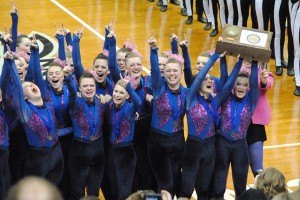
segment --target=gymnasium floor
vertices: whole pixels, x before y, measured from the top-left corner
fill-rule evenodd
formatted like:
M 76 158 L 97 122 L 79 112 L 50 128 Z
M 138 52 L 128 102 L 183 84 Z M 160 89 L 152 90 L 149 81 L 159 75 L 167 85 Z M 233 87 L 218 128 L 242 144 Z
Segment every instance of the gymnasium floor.
M 128 39 L 137 45 L 138 49 L 143 56 L 143 62 L 146 74 L 149 67 L 149 48 L 147 42 L 152 30 L 159 46 L 161 50 L 170 50 L 170 36 L 172 28 L 179 38 L 183 40 L 183 34 L 186 34 L 190 44 L 189 50 L 192 63 L 195 67 L 195 62 L 198 54 L 205 50 L 214 48 L 216 43 L 217 37 L 213 38 L 209 37 L 209 33 L 203 30 L 204 25 L 197 21 L 195 15 L 192 25 L 185 25 L 186 17 L 180 16 L 180 7 L 169 4 L 167 12 L 161 13 L 155 2 L 151 3 L 146 0 L 60 0 L 32 0 L 28 1 L 20 0 L 15 0 L 14 3 L 19 11 L 19 32 L 29 34 L 33 31 L 38 32 L 43 54 L 42 59 L 44 63 L 49 61 L 54 57 L 57 50 L 57 45 L 54 37 L 55 29 L 54 23 L 58 27 L 63 23 L 64 27 L 68 28 L 72 31 L 80 30 L 83 25 L 85 28 L 81 42 L 81 50 L 83 63 L 86 69 L 92 65 L 93 58 L 102 51 L 104 35 L 104 26 L 112 22 L 117 36 L 117 46 L 122 47 L 124 41 Z M 271 122 L 267 128 L 268 139 L 265 143 L 264 155 L 264 167 L 275 167 L 282 171 L 285 175 L 290 189 L 295 190 L 299 184 L 300 166 L 300 97 L 293 96 L 294 88 L 295 88 L 293 78 L 286 75 L 286 69 L 281 77 L 275 76 L 275 82 L 272 90 L 269 91 L 268 97 L 272 110 L 272 118 Z M 9 13 L 11 8 L 10 1 L 0 0 L 0 29 L 9 28 L 11 25 L 11 19 Z M 232 184 L 231 175 L 229 175 L 227 188 L 226 199 L 233 199 L 232 195 Z M 270 70 L 275 74 L 274 64 L 274 60 L 270 60 Z M 253 183 L 253 175 L 249 173 L 248 184 Z M 218 75 L 219 73 L 217 67 L 213 70 L 213 74 Z M 287 59 L 287 54 L 285 49 L 285 56 Z M 233 59 L 229 59 L 230 65 Z

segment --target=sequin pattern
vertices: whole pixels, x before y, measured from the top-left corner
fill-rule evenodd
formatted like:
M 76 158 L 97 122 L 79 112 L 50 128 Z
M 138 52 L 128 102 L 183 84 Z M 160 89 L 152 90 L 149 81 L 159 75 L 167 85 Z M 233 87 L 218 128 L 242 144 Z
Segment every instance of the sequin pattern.
M 73 116 L 74 119 L 78 125 L 81 131 L 81 138 L 83 138 L 87 137 L 90 131 L 90 128 L 86 117 L 84 113 L 84 110 L 82 105 L 80 105 L 78 109 L 76 111 Z
M 41 119 L 40 119 L 38 115 L 32 111 L 31 114 L 30 118 L 27 122 L 26 125 L 35 133 L 39 140 L 42 145 L 46 143 L 49 134 L 48 130 Z
M 222 129 L 221 133 L 226 133 L 227 131 L 232 129 L 231 114 L 230 116 L 231 112 L 230 102 L 229 104 L 230 100 L 231 102 L 232 97 L 229 97 L 225 103 L 223 104 L 224 106 L 222 108 L 222 112 L 221 112 L 222 114 L 221 119 Z
M 166 124 L 170 119 L 172 116 L 172 109 L 171 109 L 169 100 L 168 100 L 166 92 L 164 92 L 159 98 L 154 101 L 154 104 L 157 109 L 158 114 L 159 126 L 160 128 Z
M 120 130 L 119 138 L 118 136 L 117 141 L 119 141 L 120 142 L 130 134 L 130 122 L 129 122 L 125 119 L 123 117 L 121 124 L 119 132 Z
M 196 103 L 194 107 L 189 111 L 189 115 L 191 118 L 193 122 L 196 129 L 196 135 L 198 135 L 204 130 L 208 120 L 207 117 L 207 112 L 205 108 L 199 103 Z
M 246 136 L 247 130 L 251 122 L 251 117 L 252 117 L 250 109 L 249 103 L 247 103 L 242 110 L 241 115 L 241 120 L 240 125 L 238 131 L 238 133 L 234 134 L 234 137 L 232 138 L 236 139 L 234 140 L 244 138 Z
M 6 125 L 5 120 L 1 115 L 0 118 L 0 145 L 1 145 L 5 142 L 7 138 L 6 137 Z
M 183 129 L 183 119 L 182 118 L 178 118 L 174 123 L 174 127 L 173 131 L 175 132 L 179 131 Z

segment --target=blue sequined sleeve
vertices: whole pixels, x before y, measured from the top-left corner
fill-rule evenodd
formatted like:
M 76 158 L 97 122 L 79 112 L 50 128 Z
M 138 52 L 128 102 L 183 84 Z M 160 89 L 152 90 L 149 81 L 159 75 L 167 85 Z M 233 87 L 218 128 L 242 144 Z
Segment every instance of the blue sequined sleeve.
M 26 123 L 29 119 L 30 117 L 31 111 L 24 99 L 24 95 L 22 85 L 19 76 L 18 72 L 15 65 L 14 60 L 9 60 L 5 59 L 4 62 L 5 62 L 5 66 L 9 68 L 9 72 L 14 86 L 15 91 L 14 92 L 14 98 L 13 102 L 15 107 L 15 109 L 18 115 L 20 120 L 22 123 Z
M 199 89 L 200 88 L 203 81 L 206 75 L 209 71 L 212 66 L 213 66 L 215 62 L 219 57 L 220 55 L 216 53 L 212 55 L 212 56 L 208 61 L 203 68 L 197 75 L 191 86 L 188 94 L 186 98 L 187 99 L 186 104 L 187 102 L 186 106 L 189 111 L 190 107 L 190 103 L 191 99 L 196 97 Z
M 74 68 L 74 73 L 76 77 L 76 78 L 78 81 L 81 75 L 82 75 L 84 71 L 84 67 L 83 67 L 81 59 L 80 46 L 80 39 L 78 35 L 74 34 L 73 37 L 73 46 L 72 53 Z
M 12 21 L 11 34 L 12 32 L 12 44 L 11 42 L 10 47 L 11 51 L 15 52 L 16 50 L 17 43 L 18 27 L 18 14 L 16 13 L 11 13 Z
M 226 58 L 226 55 L 222 56 L 224 57 L 220 57 L 220 71 L 221 73 L 219 85 L 219 91 L 221 91 L 221 90 L 226 83 L 228 78 L 228 70 Z
M 172 54 L 178 54 L 178 42 L 176 38 L 172 38 L 171 41 L 171 50 Z
M 128 83 L 126 87 L 126 89 L 131 98 L 133 104 L 132 111 L 133 112 L 126 112 L 126 117 L 129 119 L 133 119 L 134 121 L 135 117 L 135 114 L 138 110 L 141 104 L 141 101 L 138 95 L 133 89 L 134 88 L 132 88 L 130 83 Z M 127 116 L 128 115 L 130 116 Z
M 184 74 L 185 82 L 188 88 L 189 87 L 192 85 L 194 77 L 193 76 L 191 66 L 190 59 L 188 51 L 188 48 L 185 46 L 181 46 L 182 51 L 182 55 L 184 59 Z
M 55 37 L 57 38 L 58 42 L 58 58 L 63 61 L 67 60 L 66 59 L 65 50 L 64 40 L 64 36 L 62 35 L 56 34 Z
M 109 51 L 108 64 L 110 72 L 111 75 L 114 82 L 116 83 L 120 80 L 120 76 L 121 72 L 118 66 L 116 56 L 116 41 L 115 37 L 109 37 L 111 38 L 107 38 L 107 39 L 109 43 Z
M 153 97 L 155 98 L 160 94 L 161 94 L 163 88 L 162 88 L 164 81 L 162 77 L 161 78 L 161 74 L 158 63 L 158 49 L 156 48 L 151 48 L 150 53 L 151 72 L 151 79 L 152 83 Z
M 221 107 L 222 102 L 227 98 L 234 86 L 235 81 L 238 75 L 242 65 L 243 60 L 240 58 L 238 62 L 237 61 L 226 83 L 222 89 L 217 95 L 214 99 L 215 101 L 214 107 L 215 106 L 217 109 L 220 105 Z

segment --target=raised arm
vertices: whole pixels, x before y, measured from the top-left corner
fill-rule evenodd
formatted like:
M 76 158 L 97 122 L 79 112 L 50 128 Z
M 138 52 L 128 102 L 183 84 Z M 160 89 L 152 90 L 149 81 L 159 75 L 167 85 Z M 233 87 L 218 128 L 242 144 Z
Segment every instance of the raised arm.
M 64 71 L 65 79 L 64 79 L 69 91 L 69 108 L 74 107 L 77 96 L 77 89 L 76 85 L 73 80 L 72 76 L 72 72 L 71 67 L 70 69 L 68 65 L 67 67 L 64 68 Z
M 129 113 L 132 115 L 130 116 L 126 116 L 131 118 L 132 119 L 136 118 L 135 117 L 135 114 L 138 110 L 141 105 L 141 101 L 138 95 L 133 89 L 129 83 L 129 81 L 126 86 L 126 90 L 130 96 L 132 100 L 133 105 L 133 109 L 131 114 L 130 112 L 126 112 L 129 114 Z
M 216 53 L 211 56 L 211 57 L 200 72 L 197 75 L 191 86 L 188 94 L 186 98 L 187 98 L 187 106 L 188 110 L 190 105 L 189 105 L 192 98 L 196 97 L 196 96 L 198 92 L 199 88 L 201 85 L 206 75 L 214 64 L 215 62 L 220 56 L 220 55 Z
M 188 88 L 189 87 L 191 86 L 193 82 L 193 78 L 191 66 L 190 59 L 187 46 L 187 41 L 185 40 L 181 42 L 180 41 L 180 46 L 182 50 L 182 55 L 184 59 L 184 74 L 185 82 Z
M 159 94 L 162 89 L 162 86 L 164 82 L 163 78 L 161 77 L 161 73 L 159 68 L 158 59 L 158 49 L 156 45 L 156 41 L 155 38 L 151 37 L 150 38 L 148 41 L 149 44 L 151 48 L 150 49 L 150 54 L 151 72 L 151 76 L 153 95 L 154 97 Z
M 172 54 L 176 54 L 177 56 L 178 52 L 178 36 L 173 33 L 172 34 L 170 41 L 171 39 L 171 50 Z
M 121 72 L 119 68 L 117 63 L 116 52 L 116 38 L 114 33 L 112 32 L 110 33 L 109 33 L 107 38 L 109 45 L 109 49 L 108 64 L 110 73 L 113 80 L 116 84 L 120 79 L 121 78 L 120 76 Z
M 47 86 L 46 82 L 43 78 L 40 62 L 39 51 L 38 45 L 37 44 L 33 44 L 31 47 L 31 58 L 29 58 L 33 60 L 33 62 L 30 70 L 33 70 L 34 77 L 34 81 L 32 80 L 26 80 L 29 81 L 33 82 L 40 88 L 42 99 L 44 100 L 48 100 L 47 97 Z M 28 69 L 29 71 L 29 68 Z
M 220 72 L 221 72 L 220 76 L 219 91 L 221 91 L 223 87 L 226 83 L 228 78 L 228 69 L 227 65 L 226 56 L 224 55 L 225 56 L 221 56 L 220 59 Z
M 11 35 L 12 33 L 12 41 L 10 45 L 10 47 L 11 51 L 15 52 L 16 50 L 17 43 L 18 27 L 18 13 L 17 9 L 13 6 L 12 11 L 11 9 L 10 13 L 12 20 Z
M 251 105 L 252 113 L 253 113 L 256 107 L 258 99 L 258 69 L 258 65 L 257 61 L 252 61 L 251 69 L 250 82 L 250 91 Z
M 84 67 L 83 67 L 81 59 L 80 46 L 81 33 L 78 33 L 73 35 L 73 44 L 72 55 L 74 67 L 74 72 L 77 80 L 79 80 L 80 76 L 82 75 L 84 71 Z
M 109 51 L 109 46 L 108 35 L 110 32 L 111 25 L 107 25 L 106 27 L 105 25 L 105 38 L 103 46 L 103 51 L 104 49 Z
M 29 107 L 25 101 L 24 98 L 23 88 L 21 82 L 19 78 L 19 75 L 15 65 L 14 61 L 10 55 L 6 54 L 5 53 L 4 67 L 8 67 L 8 71 L 12 79 L 12 80 L 14 87 L 14 98 L 13 102 L 15 107 L 16 112 L 18 115 L 22 123 L 26 123 L 29 120 L 31 112 Z
M 58 57 L 61 61 L 65 61 L 66 59 L 65 49 L 64 40 L 64 36 L 62 30 L 57 30 L 56 33 L 55 37 L 57 38 L 58 42 Z
M 222 89 L 217 95 L 215 98 L 215 106 L 217 109 L 221 105 L 225 98 L 227 98 L 234 86 L 235 81 L 240 71 L 243 61 L 243 59 L 239 58 L 234 67 L 226 83 Z

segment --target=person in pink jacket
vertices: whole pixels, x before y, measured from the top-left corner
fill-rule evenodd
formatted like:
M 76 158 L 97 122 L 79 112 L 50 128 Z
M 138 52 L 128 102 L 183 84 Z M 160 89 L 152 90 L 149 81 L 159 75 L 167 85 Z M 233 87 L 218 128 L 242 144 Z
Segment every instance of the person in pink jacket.
M 272 72 L 268 72 L 263 66 L 259 70 L 259 75 L 258 79 L 259 83 L 258 87 L 259 93 L 258 98 L 258 102 L 256 108 L 252 117 L 252 121 L 248 129 L 247 134 L 247 140 L 249 151 L 249 155 L 250 165 L 253 175 L 256 176 L 263 168 L 263 142 L 267 140 L 266 132 L 265 129 L 265 125 L 268 125 L 271 117 L 271 109 L 267 97 L 267 91 L 272 88 L 274 82 L 274 78 Z M 244 70 L 248 71 L 246 66 L 240 70 Z

